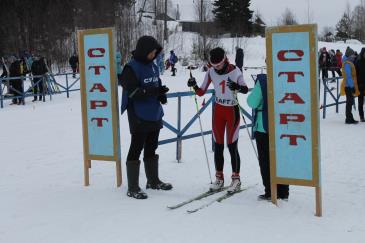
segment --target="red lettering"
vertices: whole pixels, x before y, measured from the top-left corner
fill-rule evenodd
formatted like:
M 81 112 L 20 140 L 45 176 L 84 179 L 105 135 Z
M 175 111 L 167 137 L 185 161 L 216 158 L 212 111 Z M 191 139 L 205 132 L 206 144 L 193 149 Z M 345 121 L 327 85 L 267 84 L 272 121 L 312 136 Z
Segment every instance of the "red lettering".
M 97 127 L 103 127 L 103 121 L 107 121 L 108 123 L 109 119 L 107 118 L 92 118 L 91 121 L 92 121 L 96 120 L 97 122 Z
M 285 93 L 285 97 L 281 100 L 280 99 L 279 103 L 285 103 L 285 101 L 290 100 L 294 101 L 295 104 L 305 104 L 305 103 L 301 97 L 296 93 Z
M 94 90 L 98 89 L 100 93 L 101 92 L 107 92 L 107 91 L 104 86 L 100 83 L 95 83 L 89 92 L 94 92 Z
M 107 105 L 107 101 L 101 100 L 102 101 L 93 100 L 91 102 L 90 100 L 90 105 L 91 109 L 96 109 L 98 107 L 106 107 Z
M 103 57 L 105 53 L 105 49 L 103 48 L 92 48 L 88 50 L 88 56 L 92 58 L 97 57 Z
M 304 122 L 305 120 L 305 116 L 301 114 L 280 114 L 280 124 L 288 124 L 288 122 Z
M 284 75 L 288 75 L 288 79 L 287 82 L 296 82 L 295 77 L 295 75 L 299 75 L 303 77 L 304 77 L 304 73 L 302 72 L 279 72 L 278 76 L 280 77 L 280 76 Z
M 291 139 L 290 140 L 290 143 L 288 143 L 292 146 L 296 146 L 298 145 L 297 140 L 299 138 L 301 138 L 306 141 L 306 140 L 305 136 L 301 135 L 292 135 L 284 134 L 282 135 L 281 135 L 280 139 L 287 138 Z
M 100 70 L 101 68 L 106 69 L 106 67 L 104 66 L 91 66 L 87 69 L 89 70 L 93 68 L 95 69 L 95 75 L 100 75 Z
M 304 51 L 300 50 L 282 50 L 278 52 L 277 57 L 280 61 L 301 61 L 303 56 L 304 56 Z M 286 57 L 286 53 L 287 55 L 288 53 L 292 53 L 296 55 L 299 58 L 290 58 Z

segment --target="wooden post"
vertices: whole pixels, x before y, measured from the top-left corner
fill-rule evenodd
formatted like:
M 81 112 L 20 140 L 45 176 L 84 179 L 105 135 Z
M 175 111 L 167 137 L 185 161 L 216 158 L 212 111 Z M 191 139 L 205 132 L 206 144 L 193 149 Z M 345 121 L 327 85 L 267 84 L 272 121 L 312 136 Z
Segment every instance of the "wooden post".
M 271 183 L 271 200 L 273 204 L 277 205 L 277 184 L 275 183 Z
M 84 184 L 85 186 L 89 186 L 90 185 L 89 182 L 89 167 L 91 163 L 91 161 L 90 160 L 84 159 Z
M 116 161 L 116 171 L 117 183 L 117 187 L 120 187 L 122 184 L 122 177 L 121 164 L 121 160 L 117 160 L 119 161 Z
M 316 214 L 314 214 L 318 217 L 322 217 L 322 197 L 321 188 L 322 187 L 318 186 L 316 188 Z

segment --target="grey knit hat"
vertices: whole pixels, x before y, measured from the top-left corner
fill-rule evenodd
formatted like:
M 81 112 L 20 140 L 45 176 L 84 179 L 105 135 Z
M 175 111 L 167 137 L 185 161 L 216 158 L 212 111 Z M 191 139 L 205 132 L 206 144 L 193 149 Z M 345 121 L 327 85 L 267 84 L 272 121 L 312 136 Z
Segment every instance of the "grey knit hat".
M 354 50 L 349 47 L 347 47 L 345 54 L 346 57 L 349 57 L 355 54 Z

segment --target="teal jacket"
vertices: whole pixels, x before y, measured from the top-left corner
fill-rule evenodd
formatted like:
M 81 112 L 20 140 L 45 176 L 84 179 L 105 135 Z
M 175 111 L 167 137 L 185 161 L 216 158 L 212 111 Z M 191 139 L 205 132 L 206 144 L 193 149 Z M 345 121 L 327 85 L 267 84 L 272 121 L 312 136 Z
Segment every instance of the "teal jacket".
M 122 72 L 122 62 L 121 64 L 122 60 L 122 57 L 120 52 L 117 52 L 116 55 L 116 70 L 118 75 L 120 75 Z
M 247 100 L 248 105 L 253 109 L 262 110 L 263 108 L 263 98 L 262 91 L 261 87 L 260 82 L 257 81 L 252 91 L 248 97 Z M 256 122 L 255 123 L 253 129 L 254 132 L 259 131 L 257 132 L 267 133 L 267 131 L 265 131 L 263 124 L 263 116 L 261 111 L 258 111 L 257 114 Z

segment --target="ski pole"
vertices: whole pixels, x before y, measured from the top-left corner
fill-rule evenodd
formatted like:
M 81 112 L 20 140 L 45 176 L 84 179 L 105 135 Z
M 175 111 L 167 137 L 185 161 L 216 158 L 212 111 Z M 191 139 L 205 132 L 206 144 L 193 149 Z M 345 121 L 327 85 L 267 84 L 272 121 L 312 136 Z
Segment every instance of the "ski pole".
M 251 135 L 249 131 L 247 123 L 244 116 L 241 111 L 242 108 L 238 102 L 238 99 L 237 102 L 238 103 L 240 112 L 246 127 L 246 130 L 248 134 L 250 140 L 254 151 L 257 159 L 258 159 L 258 155 L 255 145 L 254 147 L 254 143 L 253 143 Z M 236 98 L 237 100 L 237 97 Z
M 212 179 L 210 167 L 208 157 L 206 145 L 204 135 L 201 119 L 200 114 L 199 108 L 197 100 L 196 94 L 194 91 L 194 98 L 196 106 L 197 113 L 199 121 L 201 134 L 202 139 L 204 147 L 205 154 L 206 160 L 207 165 L 209 174 L 210 182 L 212 185 Z M 190 78 L 193 78 L 192 73 L 190 68 Z
M 235 98 L 237 103 L 239 107 L 239 111 L 244 122 L 248 136 L 254 151 L 257 159 L 258 159 L 258 154 L 255 146 L 254 145 L 254 144 L 251 138 L 252 138 L 250 133 L 248 127 L 246 120 L 243 113 L 242 114 L 242 109 L 243 109 L 238 100 L 237 95 L 238 94 L 235 94 Z M 228 80 L 233 82 L 229 77 Z

